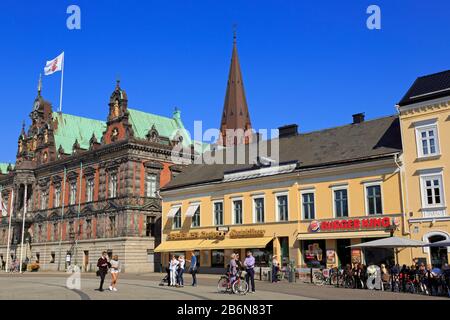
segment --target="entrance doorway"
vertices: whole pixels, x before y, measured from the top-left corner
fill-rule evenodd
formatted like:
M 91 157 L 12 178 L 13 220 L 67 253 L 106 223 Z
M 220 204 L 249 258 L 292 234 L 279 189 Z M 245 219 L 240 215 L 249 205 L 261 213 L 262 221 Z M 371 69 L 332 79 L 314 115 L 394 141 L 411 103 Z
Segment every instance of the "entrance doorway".
M 351 250 L 352 249 L 348 248 L 351 244 L 351 243 L 350 239 L 337 239 L 337 244 L 336 249 L 337 247 L 338 265 L 341 269 L 342 268 L 349 264 L 351 265 Z
M 448 256 L 447 247 L 430 247 L 430 253 L 431 263 L 433 268 L 441 268 L 444 264 L 448 263 Z M 428 237 L 429 243 L 431 243 L 446 240 L 446 237 L 445 237 L 441 235 L 436 235 Z

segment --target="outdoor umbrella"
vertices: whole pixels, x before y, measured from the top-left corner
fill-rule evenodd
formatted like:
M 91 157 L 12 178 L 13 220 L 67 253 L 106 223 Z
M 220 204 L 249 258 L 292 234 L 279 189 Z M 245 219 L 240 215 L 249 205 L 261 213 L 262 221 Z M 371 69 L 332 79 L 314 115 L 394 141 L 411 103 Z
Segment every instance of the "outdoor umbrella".
M 376 240 L 349 246 L 352 248 L 394 248 L 415 247 L 421 247 L 427 244 L 421 241 L 413 240 L 404 238 L 394 237 L 390 237 Z
M 450 240 L 445 240 L 441 241 L 432 243 L 428 243 L 423 246 L 430 247 L 450 247 Z
M 413 240 L 405 238 L 393 237 L 390 237 L 358 244 L 350 246 L 352 248 L 359 248 L 363 250 L 367 248 L 385 248 L 389 249 L 390 248 L 395 250 L 395 256 L 397 264 L 398 262 L 398 248 L 415 247 L 423 247 L 426 243 L 421 241 Z

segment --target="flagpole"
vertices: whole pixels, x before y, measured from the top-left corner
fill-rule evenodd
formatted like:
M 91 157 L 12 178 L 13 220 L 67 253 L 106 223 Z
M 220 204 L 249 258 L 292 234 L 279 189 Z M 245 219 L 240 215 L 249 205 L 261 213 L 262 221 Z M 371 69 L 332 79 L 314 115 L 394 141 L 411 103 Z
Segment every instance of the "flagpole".
M 22 267 L 23 251 L 24 241 L 25 223 L 25 219 L 27 211 L 27 189 L 28 185 L 29 184 L 25 183 L 24 202 L 23 220 L 22 225 L 21 243 L 20 258 L 19 263 L 20 273 L 22 274 L 23 272 Z
M 62 113 L 62 109 L 63 91 L 64 73 L 64 62 L 65 58 L 64 55 L 64 51 L 61 64 L 62 63 L 61 69 L 62 67 L 61 79 L 60 96 L 60 101 L 59 112 Z
M 12 188 L 11 201 L 9 219 L 8 232 L 7 247 L 6 264 L 6 268 L 5 269 L 7 274 L 9 271 L 9 263 L 10 251 L 11 233 L 11 227 L 12 217 L 14 202 L 14 187 Z
M 61 216 L 60 234 L 59 245 L 59 252 L 58 267 L 58 271 L 60 271 L 61 257 L 61 248 L 62 242 L 63 224 L 64 212 L 65 198 L 66 178 L 66 167 L 64 167 L 63 187 L 62 190 L 62 197 Z

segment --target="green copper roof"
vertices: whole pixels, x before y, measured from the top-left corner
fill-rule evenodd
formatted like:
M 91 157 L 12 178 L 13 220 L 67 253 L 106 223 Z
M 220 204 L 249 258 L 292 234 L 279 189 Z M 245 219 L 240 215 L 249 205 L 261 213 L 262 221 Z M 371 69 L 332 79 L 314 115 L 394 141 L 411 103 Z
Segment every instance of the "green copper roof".
M 89 149 L 89 142 L 93 134 L 100 140 L 106 128 L 106 123 L 102 121 L 61 113 L 55 112 L 53 114 L 53 119 L 58 121 L 57 131 L 56 129 L 54 133 L 56 148 L 57 151 L 61 145 L 62 146 L 66 154 L 71 154 L 74 143 L 77 139 L 81 148 L 85 149 Z
M 179 112 L 177 112 L 176 117 L 172 118 L 165 117 L 136 110 L 132 109 L 128 109 L 130 116 L 130 121 L 136 138 L 145 139 L 149 131 L 152 127 L 154 125 L 160 136 L 165 137 L 172 139 L 179 133 L 183 138 L 183 145 L 187 147 L 191 144 L 191 140 L 181 121 L 179 117 Z
M 62 113 L 54 112 L 52 117 L 58 121 L 58 126 L 54 133 L 56 146 L 57 151 L 61 145 L 66 154 L 71 154 L 74 143 L 77 139 L 82 149 L 88 149 L 90 139 L 94 133 L 99 143 L 103 134 L 106 129 L 106 122 L 77 116 Z M 174 118 L 169 118 L 132 109 L 128 109 L 129 113 L 129 120 L 132 125 L 135 137 L 139 139 L 145 139 L 150 129 L 154 126 L 161 137 L 166 137 L 171 139 L 178 133 L 183 136 L 183 145 L 187 147 L 191 144 L 191 140 L 181 121 L 179 111 L 175 112 Z
M 0 169 L 2 174 L 4 174 L 8 173 L 7 169 L 9 165 L 9 163 L 0 163 Z M 11 164 L 13 169 L 14 169 L 14 164 Z

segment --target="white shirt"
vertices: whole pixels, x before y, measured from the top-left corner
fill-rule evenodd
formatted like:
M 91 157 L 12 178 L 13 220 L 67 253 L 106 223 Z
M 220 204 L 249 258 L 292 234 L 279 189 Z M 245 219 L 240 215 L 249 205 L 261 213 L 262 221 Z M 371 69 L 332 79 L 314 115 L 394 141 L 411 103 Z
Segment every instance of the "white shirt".
M 177 260 L 173 260 L 173 258 L 170 262 L 170 264 L 169 269 L 172 270 L 176 270 L 179 263 L 179 261 Z
M 181 269 L 184 269 L 185 265 L 185 260 L 184 259 L 180 259 L 179 262 L 179 264 Z

